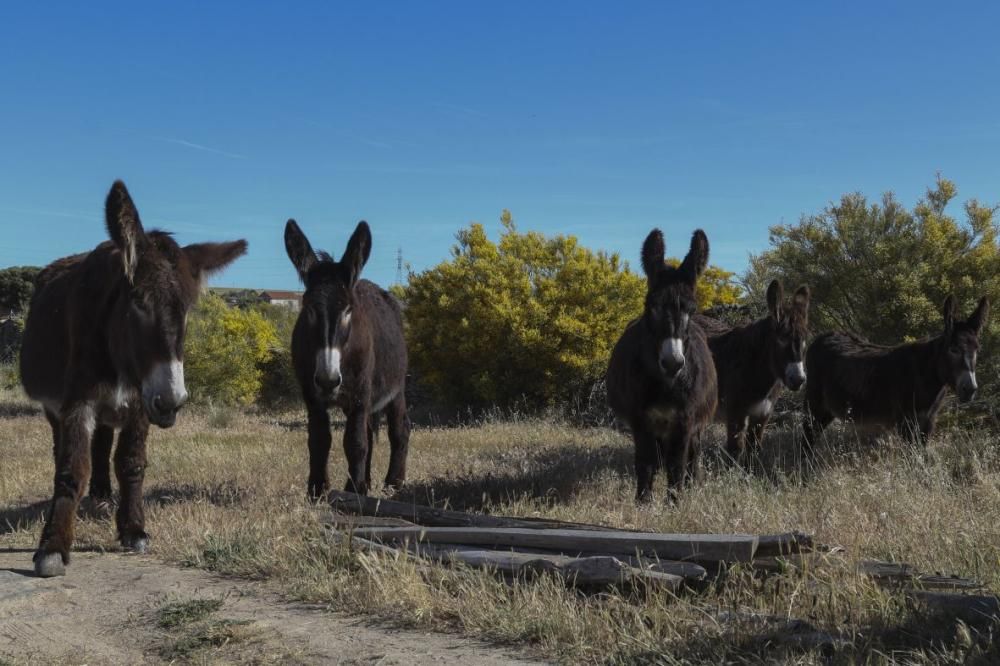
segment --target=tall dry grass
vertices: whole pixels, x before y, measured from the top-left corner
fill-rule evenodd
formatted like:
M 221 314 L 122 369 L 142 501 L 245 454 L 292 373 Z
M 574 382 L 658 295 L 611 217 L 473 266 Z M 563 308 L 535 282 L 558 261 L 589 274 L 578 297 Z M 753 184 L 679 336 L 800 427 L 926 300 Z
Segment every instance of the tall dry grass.
M 465 633 L 495 641 L 527 644 L 540 655 L 570 663 L 678 663 L 780 661 L 795 663 L 855 662 L 961 663 L 1000 660 L 998 638 L 952 623 L 930 623 L 915 613 L 901 594 L 881 589 L 855 571 L 860 558 L 903 560 L 921 569 L 973 577 L 1000 592 L 1000 439 L 989 433 L 945 432 L 932 443 L 927 458 L 894 439 L 870 439 L 845 428 L 832 435 L 817 469 L 805 469 L 797 459 L 794 433 L 777 432 L 759 465 L 769 471 L 749 475 L 728 465 L 708 447 L 705 480 L 674 504 L 634 505 L 630 440 L 611 429 L 582 429 L 551 421 L 493 421 L 475 427 L 415 430 L 411 443 L 410 482 L 402 497 L 468 510 L 538 516 L 668 532 L 778 532 L 798 529 L 810 532 L 822 543 L 843 546 L 847 552 L 826 562 L 767 576 L 737 568 L 725 572 L 725 583 L 677 595 L 659 591 L 583 594 L 549 578 L 509 585 L 485 573 L 424 565 L 407 560 L 350 552 L 326 539 L 320 512 L 305 500 L 306 455 L 304 415 L 196 412 L 184 413 L 173 430 L 152 432 L 146 490 L 147 520 L 156 556 L 174 563 L 269 581 L 292 597 L 402 624 Z M 0 399 L 0 545 L 29 548 L 35 545 L 52 474 L 50 435 L 45 420 L 10 392 Z M 850 643 L 837 650 L 784 647 L 766 639 L 783 618 L 796 618 Z M 82 518 L 78 530 L 78 548 L 116 549 L 112 521 Z M 343 456 L 336 444 L 331 456 L 331 477 L 337 485 L 346 477 Z M 375 477 L 387 467 L 387 441 L 374 452 Z

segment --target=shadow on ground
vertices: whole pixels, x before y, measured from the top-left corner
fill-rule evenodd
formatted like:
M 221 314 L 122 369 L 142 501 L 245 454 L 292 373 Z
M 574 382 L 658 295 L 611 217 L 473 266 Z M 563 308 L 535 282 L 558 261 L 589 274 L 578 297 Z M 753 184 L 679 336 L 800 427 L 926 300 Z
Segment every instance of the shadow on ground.
M 568 445 L 558 448 L 545 450 L 535 454 L 525 454 L 523 449 L 518 449 L 507 455 L 501 455 L 494 466 L 497 471 L 478 474 L 449 475 L 410 483 L 395 495 L 394 499 L 430 505 L 439 504 L 446 500 L 449 507 L 459 510 L 478 511 L 494 505 L 525 498 L 555 504 L 568 502 L 587 482 L 609 470 L 622 474 L 632 472 L 632 447 L 609 445 L 595 448 L 576 445 Z

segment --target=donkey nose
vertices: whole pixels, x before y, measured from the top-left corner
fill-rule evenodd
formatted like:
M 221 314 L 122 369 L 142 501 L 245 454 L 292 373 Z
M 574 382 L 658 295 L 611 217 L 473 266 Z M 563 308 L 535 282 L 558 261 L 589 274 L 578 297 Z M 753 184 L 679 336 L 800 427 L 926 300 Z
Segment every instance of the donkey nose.
M 342 377 L 339 373 L 328 376 L 324 376 L 316 375 L 315 380 L 317 385 L 324 393 L 331 393 L 337 389 L 342 383 Z
M 669 376 L 675 376 L 685 366 L 685 358 L 682 356 L 679 357 L 673 356 L 660 357 L 659 363 L 662 371 Z

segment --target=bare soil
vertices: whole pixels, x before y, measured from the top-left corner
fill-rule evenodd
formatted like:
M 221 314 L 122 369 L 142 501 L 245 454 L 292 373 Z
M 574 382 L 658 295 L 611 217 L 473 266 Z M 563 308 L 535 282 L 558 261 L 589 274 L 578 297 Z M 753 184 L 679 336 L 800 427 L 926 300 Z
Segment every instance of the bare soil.
M 517 664 L 536 663 L 499 648 L 452 635 L 401 630 L 375 624 L 370 618 L 351 618 L 316 607 L 285 602 L 262 584 L 217 576 L 200 570 L 172 567 L 145 556 L 90 552 L 74 552 L 69 576 L 42 580 L 31 575 L 31 552 L 20 548 L 0 549 L 0 663 L 149 664 L 177 662 L 214 663 L 447 664 Z M 197 600 L 221 600 L 221 607 L 208 618 L 194 619 L 179 626 L 164 626 L 163 608 Z

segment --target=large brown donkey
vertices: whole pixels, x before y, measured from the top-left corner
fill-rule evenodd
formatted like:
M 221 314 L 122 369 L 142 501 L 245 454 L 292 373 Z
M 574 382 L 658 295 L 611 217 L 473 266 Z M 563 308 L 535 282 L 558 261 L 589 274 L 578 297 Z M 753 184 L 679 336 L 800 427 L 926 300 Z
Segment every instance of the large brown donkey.
M 699 314 L 695 319 L 706 331 L 718 378 L 718 407 L 716 418 L 725 422 L 727 429 L 727 450 L 733 459 L 739 461 L 748 445 L 755 448 L 759 446 L 775 403 L 783 387 L 797 392 L 806 380 L 804 357 L 808 331 L 809 289 L 805 286 L 799 287 L 791 299 L 784 299 L 782 285 L 776 280 L 770 284 L 766 294 L 768 315 L 746 326 L 731 327 L 721 321 Z
M 955 300 L 949 295 L 944 304 L 944 332 L 932 339 L 888 347 L 872 344 L 851 335 L 836 332 L 824 334 L 813 341 L 806 356 L 807 373 L 805 430 L 807 451 L 811 452 L 816 436 L 835 418 L 850 419 L 861 425 L 875 425 L 894 429 L 908 441 L 925 443 L 933 433 L 947 387 L 952 387 L 961 403 L 971 401 L 978 387 L 975 374 L 980 333 L 988 317 L 989 303 L 984 296 L 967 321 L 955 321 Z
M 664 264 L 664 239 L 660 230 L 654 229 L 645 240 L 642 250 L 642 263 L 648 282 L 643 315 L 628 325 L 612 352 L 606 379 L 609 403 L 618 418 L 630 426 L 635 446 L 635 468 L 637 479 L 637 501 L 648 501 L 651 496 L 654 477 L 659 466 L 665 468 L 670 495 L 674 496 L 687 480 L 699 476 L 701 432 L 714 415 L 717 397 L 716 373 L 704 332 L 692 318 L 696 309 L 695 286 L 708 261 L 708 239 L 700 229 L 693 234 L 689 252 L 678 268 Z
M 371 457 L 381 412 L 386 413 L 391 451 L 385 486 L 395 488 L 404 484 L 410 427 L 405 400 L 407 357 L 400 306 L 393 296 L 370 281 L 358 279 L 371 251 L 372 238 L 367 222 L 359 222 L 339 263 L 326 253 L 316 253 L 294 220 L 289 220 L 284 231 L 287 253 L 306 287 L 302 309 L 293 332 L 292 347 L 293 364 L 307 409 L 310 464 L 308 494 L 318 500 L 329 488 L 327 466 L 331 442 L 329 408 L 339 406 L 347 417 L 343 442 L 348 468 L 347 490 L 366 494 L 371 486 Z
M 187 399 L 183 370 L 183 346 L 187 313 L 196 300 L 205 276 L 224 267 L 246 252 L 246 241 L 179 246 L 167 232 L 144 230 L 125 185 L 119 181 L 112 186 L 104 207 L 110 239 L 91 251 L 54 261 L 38 275 L 26 323 L 20 361 L 23 386 L 30 397 L 41 402 L 53 433 L 55 468 L 53 496 L 33 565 L 38 576 L 64 575 L 73 540 L 75 515 L 89 477 L 91 494 L 101 501 L 111 497 L 109 460 L 115 428 L 121 429 L 113 462 L 121 496 L 116 516 L 119 540 L 126 549 L 144 551 L 148 545 L 142 502 L 142 488 L 146 463 L 146 441 L 150 422 L 166 429 L 174 424 L 177 412 Z

